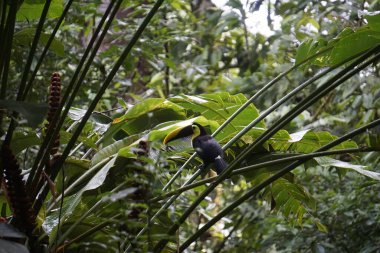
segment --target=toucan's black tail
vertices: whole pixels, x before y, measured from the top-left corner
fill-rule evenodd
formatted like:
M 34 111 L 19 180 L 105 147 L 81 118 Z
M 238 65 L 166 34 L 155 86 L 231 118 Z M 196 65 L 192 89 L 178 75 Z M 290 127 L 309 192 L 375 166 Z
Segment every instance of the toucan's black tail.
M 218 156 L 215 160 L 214 165 L 215 163 L 215 170 L 218 175 L 222 173 L 222 172 L 228 165 L 223 159 L 222 157 Z

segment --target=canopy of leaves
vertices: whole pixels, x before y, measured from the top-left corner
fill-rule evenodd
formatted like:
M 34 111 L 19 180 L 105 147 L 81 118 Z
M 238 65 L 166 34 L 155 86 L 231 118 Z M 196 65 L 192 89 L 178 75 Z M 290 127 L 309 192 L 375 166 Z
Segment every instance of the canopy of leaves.
M 25 1 L 1 1 L 0 6 L 0 102 L 1 146 L 11 148 L 15 159 L 1 155 L 0 226 L 0 248 L 7 252 L 105 252 L 301 252 L 377 252 L 380 248 L 379 211 L 380 87 L 380 1 L 249 1 L 229 0 L 222 9 L 209 0 L 69 1 L 57 0 Z M 162 141 L 169 133 L 195 123 L 202 125 L 221 145 L 228 168 L 216 178 L 212 165 L 200 171 L 202 160 L 194 154 L 190 136 L 165 146 Z M 268 33 L 251 26 L 251 15 L 266 19 Z M 50 76 L 56 72 L 60 73 L 62 86 L 51 93 Z M 17 218 L 17 209 L 26 204 L 36 214 Z M 32 232 L 21 221 L 35 217 Z M 25 187 L 28 196 L 19 196 L 17 188 Z M 18 161 L 12 175 L 9 170 Z M 59 112 L 52 116 L 52 108 Z

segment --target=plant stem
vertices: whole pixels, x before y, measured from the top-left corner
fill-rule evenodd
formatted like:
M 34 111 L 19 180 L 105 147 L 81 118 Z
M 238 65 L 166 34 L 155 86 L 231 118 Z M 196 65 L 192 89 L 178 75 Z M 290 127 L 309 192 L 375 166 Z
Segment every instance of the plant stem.
M 60 105 L 57 110 L 57 112 L 61 112 L 67 100 L 70 96 L 70 92 L 74 89 L 74 90 L 71 94 L 71 103 L 69 102 L 66 104 L 64 113 L 60 114 L 60 113 L 55 114 L 51 124 L 56 126 L 53 130 L 53 128 L 48 129 L 46 135 L 40 148 L 35 159 L 31 172 L 30 176 L 28 177 L 27 184 L 29 188 L 33 189 L 45 163 L 44 161 L 48 159 L 49 151 L 54 143 L 55 137 L 57 136 L 66 116 L 76 95 L 76 91 L 80 88 L 81 82 L 76 82 L 78 77 L 95 42 L 104 24 L 107 19 L 111 22 L 113 18 L 108 18 L 111 11 L 116 1 L 117 0 L 113 0 L 109 4 L 92 37 L 79 63 L 69 84 L 66 89 L 66 91 L 63 96 Z M 93 53 L 98 51 L 94 48 Z M 98 40 L 99 44 L 103 40 Z M 104 31 L 107 32 L 107 29 L 104 29 Z
M 61 237 L 60 235 L 60 237 L 56 245 L 56 246 L 60 245 L 77 226 L 86 218 L 95 210 L 101 206 L 105 201 L 103 200 L 107 198 L 108 197 L 104 197 L 98 201 L 89 209 L 77 219 L 76 219 L 74 224 L 69 227 Z M 111 194 L 117 191 L 123 187 L 126 183 L 122 183 L 113 189 L 110 193 Z
M 177 230 L 198 205 L 202 202 L 204 198 L 216 188 L 219 183 L 226 179 L 233 169 L 235 167 L 250 153 L 256 148 L 262 145 L 267 140 L 292 120 L 301 112 L 317 101 L 319 99 L 351 77 L 372 63 L 377 62 L 380 57 L 379 53 L 377 54 L 369 60 L 363 63 L 362 62 L 373 54 L 378 53 L 380 46 L 377 46 L 364 54 L 352 64 L 330 79 L 310 95 L 299 103 L 299 104 L 283 117 L 279 120 L 270 128 L 265 132 L 243 151 L 217 178 L 208 188 L 204 190 L 201 194 L 185 211 L 169 230 L 167 234 L 170 236 L 174 234 Z M 154 252 L 160 252 L 164 248 L 168 241 L 168 239 L 162 239 L 155 247 Z
M 40 17 L 34 37 L 25 66 L 20 84 L 18 91 L 16 100 L 21 102 L 23 95 L 23 94 L 27 80 L 30 69 L 36 50 L 43 27 L 50 6 L 51 0 L 46 0 L 45 4 Z M 15 112 L 14 112 L 6 134 L 4 142 L 8 145 L 9 145 L 12 138 L 13 133 L 16 127 L 16 121 L 15 121 L 19 113 Z M 13 1 L 16 2 L 18 1 Z
M 282 169 L 277 173 L 258 185 L 254 187 L 241 197 L 225 208 L 213 218 L 210 220 L 201 228 L 193 235 L 189 238 L 181 245 L 180 250 L 181 252 L 185 249 L 201 235 L 222 218 L 224 217 L 241 204 L 259 192 L 271 183 L 288 173 L 295 168 L 309 160 L 311 158 L 307 158 L 295 162 L 289 165 Z M 364 132 L 373 127 L 380 125 L 380 119 L 378 119 L 349 133 L 333 141 L 328 144 L 317 150 L 317 152 L 325 151 L 355 136 Z
M 86 112 L 78 126 L 76 130 L 73 134 L 57 163 L 53 166 L 52 171 L 51 177 L 53 180 L 62 166 L 70 151 L 73 147 L 75 145 L 76 141 L 95 108 L 113 79 L 119 69 L 131 51 L 134 46 L 153 17 L 160 7 L 164 0 L 158 0 L 154 5 L 134 34 L 131 39 L 119 58 L 114 65 L 100 89 L 97 93 Z M 42 193 L 42 198 L 45 198 L 48 192 L 48 188 L 46 186 Z M 119 7 L 122 1 L 123 0 L 119 0 L 116 5 L 115 9 Z
M 23 96 L 25 88 L 26 83 L 28 78 L 28 76 L 36 50 L 43 27 L 44 23 L 46 19 L 49 8 L 50 8 L 51 0 L 46 0 L 45 4 L 40 17 L 34 37 L 25 66 L 23 73 L 17 96 L 17 100 L 21 100 Z
M 104 165 L 108 163 L 113 157 L 112 156 L 104 159 L 100 162 L 98 163 L 94 166 L 89 169 L 84 173 L 77 179 L 72 183 L 70 185 L 64 192 L 63 196 L 68 194 L 78 185 L 84 182 L 85 178 L 86 179 L 94 173 L 100 168 Z M 50 212 L 61 199 L 62 198 L 62 194 L 60 194 L 57 198 L 55 202 L 54 202 L 49 206 L 48 207 L 46 211 L 47 213 Z
M 12 49 L 13 37 L 15 25 L 17 8 L 17 1 L 12 1 L 9 7 L 8 16 L 5 23 L 5 21 L 6 13 L 7 6 L 5 1 L 1 1 L 3 2 L 3 6 L 1 20 L 1 26 L 4 27 L 4 21 L 6 26 L 2 30 L 0 42 L 1 49 L 0 58 L 0 78 L 1 82 L 0 95 L 0 99 L 5 99 L 6 95 L 8 79 L 10 61 Z M 0 111 L 0 126 L 1 128 L 4 113 Z M 0 179 L 2 176 L 0 174 Z
M 78 241 L 80 241 L 84 238 L 98 231 L 107 226 L 111 223 L 113 223 L 115 219 L 119 218 L 122 215 L 120 214 L 116 214 L 108 220 L 101 223 L 95 226 L 82 234 L 71 240 L 63 244 L 63 245 L 56 249 L 55 253 L 64 252 L 65 249 L 72 244 Z
M 335 155 L 341 154 L 358 153 L 365 152 L 380 151 L 380 148 L 374 147 L 358 148 L 336 150 L 317 152 L 312 152 L 314 153 L 296 155 L 289 157 L 273 160 L 252 165 L 236 169 L 227 177 L 229 178 L 233 176 L 242 174 L 261 168 L 296 161 L 303 159 L 308 159 L 316 157 Z M 165 194 L 151 199 L 150 202 L 156 202 L 169 197 L 180 194 L 183 192 L 190 190 L 203 185 L 214 182 L 218 176 L 214 176 L 206 179 L 200 180 L 196 182 L 177 189 L 169 192 Z
M 244 215 L 242 215 L 239 219 L 234 225 L 230 232 L 229 232 L 228 236 L 225 237 L 222 242 L 214 252 L 214 253 L 218 253 L 224 248 L 225 244 L 235 231 L 237 230 L 244 218 Z
M 25 100 L 27 95 L 33 84 L 34 80 L 41 65 L 53 41 L 56 34 L 68 12 L 69 8 L 70 8 L 73 1 L 74 0 L 69 0 L 66 5 L 64 10 L 63 11 L 54 28 L 52 33 L 49 38 L 41 54 L 32 74 L 27 85 L 26 84 L 25 90 L 22 96 L 22 100 Z
M 229 147 L 235 142 L 239 139 L 255 125 L 276 109 L 282 104 L 289 99 L 294 95 L 300 90 L 304 88 L 308 85 L 334 69 L 358 56 L 354 56 L 341 63 L 334 66 L 326 70 L 307 81 L 302 84 L 286 96 L 276 103 L 269 108 L 257 118 L 254 120 L 246 127 L 242 130 L 231 140 L 227 144 L 223 146 L 223 150 L 225 150 Z M 246 102 L 225 121 L 211 136 L 215 136 L 228 124 L 241 112 L 248 106 L 253 102 L 253 100 L 263 93 L 282 78 L 295 69 L 310 60 L 331 49 L 332 48 L 328 48 L 321 51 L 294 66 L 277 77 L 267 84 L 252 97 Z M 193 155 L 180 167 L 176 173 L 163 188 L 163 191 L 167 189 L 176 179 L 181 173 L 184 169 L 192 160 L 196 155 L 194 152 Z M 179 195 L 173 195 L 161 208 L 156 215 L 153 216 L 153 218 L 157 216 L 161 213 L 173 203 Z M 202 173 L 198 170 L 189 180 L 182 185 L 182 188 L 190 184 Z M 137 239 L 145 231 L 145 227 L 136 237 Z
M 329 47 L 313 55 L 302 61 L 286 71 L 282 73 L 268 83 L 256 93 L 249 99 L 229 117 L 212 135 L 214 137 L 220 132 L 245 109 L 256 99 L 284 77 L 291 72 L 309 61 L 332 49 L 332 47 Z M 163 192 L 175 181 L 190 162 L 195 158 L 196 154 L 194 153 L 177 171 L 165 186 L 164 185 Z M 241 136 L 246 132 L 241 132 Z M 228 146 L 225 146 L 224 149 L 228 148 Z M 231 142 L 229 145 L 233 144 Z M 241 130 L 244 131 L 246 130 Z

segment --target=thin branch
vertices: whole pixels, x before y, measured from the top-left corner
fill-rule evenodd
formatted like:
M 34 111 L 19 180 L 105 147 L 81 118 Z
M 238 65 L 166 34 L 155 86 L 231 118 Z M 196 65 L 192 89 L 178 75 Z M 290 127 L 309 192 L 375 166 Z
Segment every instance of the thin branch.
M 27 60 L 25 66 L 22 76 L 18 91 L 16 100 L 19 101 L 23 98 L 22 97 L 25 87 L 32 62 L 36 51 L 40 36 L 42 32 L 43 26 L 47 16 L 48 11 L 50 6 L 51 0 L 46 0 L 45 4 L 40 17 L 34 37 L 32 43 Z M 15 112 L 14 112 L 5 137 L 4 143 L 9 144 L 12 138 L 13 133 L 17 124 L 16 123 L 16 119 L 19 113 Z M 18 1 L 13 1 L 16 2 Z
M 43 26 L 45 22 L 49 8 L 50 8 L 51 0 L 46 0 L 45 4 L 40 17 L 34 37 L 25 66 L 23 73 L 17 96 L 17 100 L 21 100 L 22 96 L 23 96 L 28 76 L 36 50 L 39 40 L 41 34 L 43 29 Z
M 216 215 L 215 217 L 210 220 L 200 229 L 183 243 L 180 248 L 180 252 L 185 249 L 201 235 L 222 218 L 224 217 L 241 204 L 249 199 L 271 183 L 288 173 L 295 168 L 309 160 L 311 158 L 307 158 L 302 160 L 295 162 L 287 166 L 274 175 L 267 179 L 265 181 L 254 187 L 241 197 L 235 201 Z M 349 139 L 360 134 L 365 132 L 369 129 L 374 127 L 380 125 L 380 119 L 378 119 L 349 133 L 333 141 L 328 144 L 317 150 L 317 152 L 325 151 L 332 148 Z
M 17 8 L 17 1 L 12 1 L 9 7 L 8 15 L 6 20 L 5 27 L 3 28 L 5 20 L 7 6 L 5 1 L 3 1 L 3 6 L 1 20 L 2 32 L 0 42 L 1 49 L 0 58 L 0 77 L 1 83 L 0 98 L 3 99 L 6 97 L 7 85 L 8 81 L 9 67 L 12 50 L 13 37 L 15 25 Z M 0 127 L 2 124 L 4 114 L 2 110 L 0 113 Z M 0 179 L 2 176 L 0 174 Z
M 244 218 L 244 215 L 242 215 L 237 222 L 236 222 L 231 230 L 228 235 L 224 238 L 222 242 L 218 247 L 213 253 L 219 253 L 224 247 L 226 243 L 235 231 L 237 230 Z
M 170 68 L 168 64 L 166 64 L 165 69 L 164 84 L 165 82 L 165 93 L 166 97 L 169 97 L 170 93 Z M 169 60 L 169 41 L 167 41 L 164 43 L 165 59 L 168 60 Z M 165 9 L 163 16 L 164 22 L 167 23 L 167 10 Z
M 70 8 L 72 3 L 73 3 L 73 0 L 69 0 L 66 5 L 64 10 L 63 11 L 54 28 L 52 33 L 49 38 L 43 50 L 42 54 L 41 54 L 32 74 L 26 87 L 21 100 L 25 100 L 27 95 L 33 84 L 34 80 L 41 65 L 53 41 L 56 34 L 60 27 Z
M 251 171 L 266 167 L 287 163 L 304 159 L 309 159 L 317 157 L 334 155 L 364 152 L 380 151 L 380 148 L 374 147 L 362 147 L 360 148 L 344 149 L 318 152 L 315 152 L 307 154 L 295 155 L 290 157 L 282 158 L 260 163 L 235 169 L 228 177 L 229 178 L 236 175 L 244 174 Z M 208 183 L 212 183 L 216 180 L 217 176 L 216 176 L 201 180 L 194 183 L 188 185 L 169 192 L 165 194 L 151 199 L 150 202 L 156 202 L 169 197 L 180 194 L 183 192 L 193 189 L 197 187 L 202 186 Z
M 222 182 L 243 159 L 256 148 L 260 146 L 273 135 L 287 124 L 304 110 L 348 79 L 369 65 L 379 60 L 380 56 L 379 54 L 376 55 L 371 59 L 363 63 L 362 62 L 373 54 L 380 50 L 380 46 L 377 46 L 364 54 L 356 61 L 326 82 L 308 97 L 302 101 L 286 115 L 276 122 L 274 126 L 270 128 L 265 132 L 243 151 L 218 177 L 215 182 L 202 192 L 200 196 L 195 200 L 177 220 L 168 231 L 167 235 L 173 235 L 180 226 L 209 193 L 210 193 L 216 188 L 218 184 Z M 159 252 L 164 248 L 168 241 L 168 239 L 163 239 L 155 246 L 154 252 Z
M 58 134 L 60 129 L 67 114 L 67 108 L 71 108 L 71 103 L 67 103 L 65 109 L 66 114 L 62 112 L 62 116 L 59 112 L 54 116 L 51 124 L 56 126 L 53 130 L 53 128 L 48 129 L 45 137 L 41 145 L 36 157 L 30 174 L 27 181 L 29 188 L 33 189 L 45 163 L 43 162 L 47 159 L 50 149 L 54 143 L 55 138 Z M 67 87 L 57 111 L 61 112 L 66 102 L 69 98 L 71 93 L 72 100 L 75 98 L 76 94 L 75 92 L 70 92 L 74 89 L 78 90 L 81 84 L 80 82 L 76 82 L 79 75 L 85 63 L 87 58 L 90 53 L 103 26 L 107 19 L 112 20 L 109 16 L 114 5 L 117 0 L 113 0 L 108 6 L 93 35 L 80 61 L 68 86 Z M 101 43 L 101 40 L 98 40 L 98 43 Z M 94 53 L 98 50 L 93 50 Z
M 301 62 L 278 76 L 262 88 L 227 119 L 211 136 L 215 136 L 226 126 L 240 113 L 248 106 L 257 98 L 266 91 L 283 77 L 292 71 L 310 60 L 331 49 L 332 48 L 328 48 L 321 51 Z M 294 94 L 297 92 L 293 92 L 288 94 L 287 96 L 279 101 L 274 105 L 269 108 L 256 119 L 248 126 L 243 129 L 231 140 L 227 144 L 222 147 L 224 151 L 251 129 L 255 125 L 276 109 Z M 193 153 L 190 157 L 178 170 L 164 187 L 163 191 L 167 190 L 170 186 L 179 176 L 189 163 L 196 157 L 196 153 Z M 350 59 L 322 72 L 321 74 L 316 76 L 302 84 L 300 86 L 306 87 L 307 85 L 323 76 L 322 74 L 325 73 L 325 74 L 352 59 Z M 156 218 L 174 202 L 179 195 L 173 195 L 158 211 L 152 218 Z M 180 187 L 184 187 L 194 182 L 197 177 L 201 174 L 201 170 L 197 170 L 195 174 Z M 147 230 L 145 226 L 138 234 L 135 238 L 136 239 L 140 236 Z M 127 238 L 124 241 L 125 244 L 127 242 Z M 126 253 L 130 248 L 130 247 L 125 251 Z
M 69 241 L 64 243 L 63 245 L 56 249 L 55 253 L 64 252 L 66 248 L 70 246 L 72 244 L 79 241 L 102 229 L 110 224 L 114 222 L 114 220 L 120 217 L 121 215 L 120 213 L 115 215 L 108 220 L 101 223 L 93 227 L 92 228 L 73 239 Z
M 285 76 L 290 73 L 294 70 L 313 59 L 323 54 L 332 49 L 332 47 L 329 47 L 307 58 L 286 71 L 282 73 L 268 83 L 250 98 L 225 121 L 212 135 L 214 137 L 226 127 L 233 120 L 255 100 L 279 81 Z M 179 177 L 182 172 L 186 167 L 195 157 L 197 153 L 193 153 L 193 155 L 177 170 L 176 174 L 172 176 L 168 183 L 164 186 L 163 191 L 169 188 L 172 183 Z M 245 134 L 244 129 L 238 133 L 240 137 Z M 226 145 L 225 148 L 229 148 Z M 188 182 L 191 183 L 192 181 Z
M 78 126 L 65 148 L 60 158 L 57 163 L 53 166 L 51 175 L 53 180 L 62 166 L 70 151 L 73 147 L 84 127 L 101 98 L 113 79 L 119 69 L 127 57 L 149 23 L 160 7 L 164 0 L 158 0 L 154 5 L 141 24 L 133 35 L 130 41 L 113 67 L 107 77 L 100 89 L 97 93 Z M 43 199 L 46 197 L 48 190 L 46 186 L 41 195 Z M 117 5 L 121 4 L 122 0 L 120 0 Z
M 75 220 L 74 224 L 71 225 L 59 239 L 55 246 L 57 246 L 64 242 L 65 240 L 76 227 L 94 211 L 99 210 L 100 206 L 106 202 L 104 200 L 108 197 L 103 197 L 98 201 L 90 208 L 77 219 Z M 110 195 L 121 189 L 127 183 L 123 182 L 112 190 L 111 192 L 110 190 Z M 105 208 L 104 205 L 103 208 Z

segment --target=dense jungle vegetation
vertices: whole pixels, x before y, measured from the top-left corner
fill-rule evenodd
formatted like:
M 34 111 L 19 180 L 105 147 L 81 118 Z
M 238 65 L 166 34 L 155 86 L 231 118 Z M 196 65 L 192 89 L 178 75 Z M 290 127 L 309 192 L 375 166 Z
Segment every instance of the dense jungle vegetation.
M 97 0 L 93 1 L 53 0 L 0 0 L 0 125 L 1 136 L 0 181 L 0 252 L 12 253 L 43 252 L 219 252 L 380 252 L 380 62 L 380 1 L 355 0 L 297 1 L 275 0 L 228 0 L 222 9 L 209 0 Z M 190 137 L 163 144 L 164 138 L 194 123 L 199 124 L 220 143 L 228 166 L 217 176 L 212 165 L 206 168 L 192 146 Z M 265 34 L 250 22 L 263 18 L 270 32 Z

